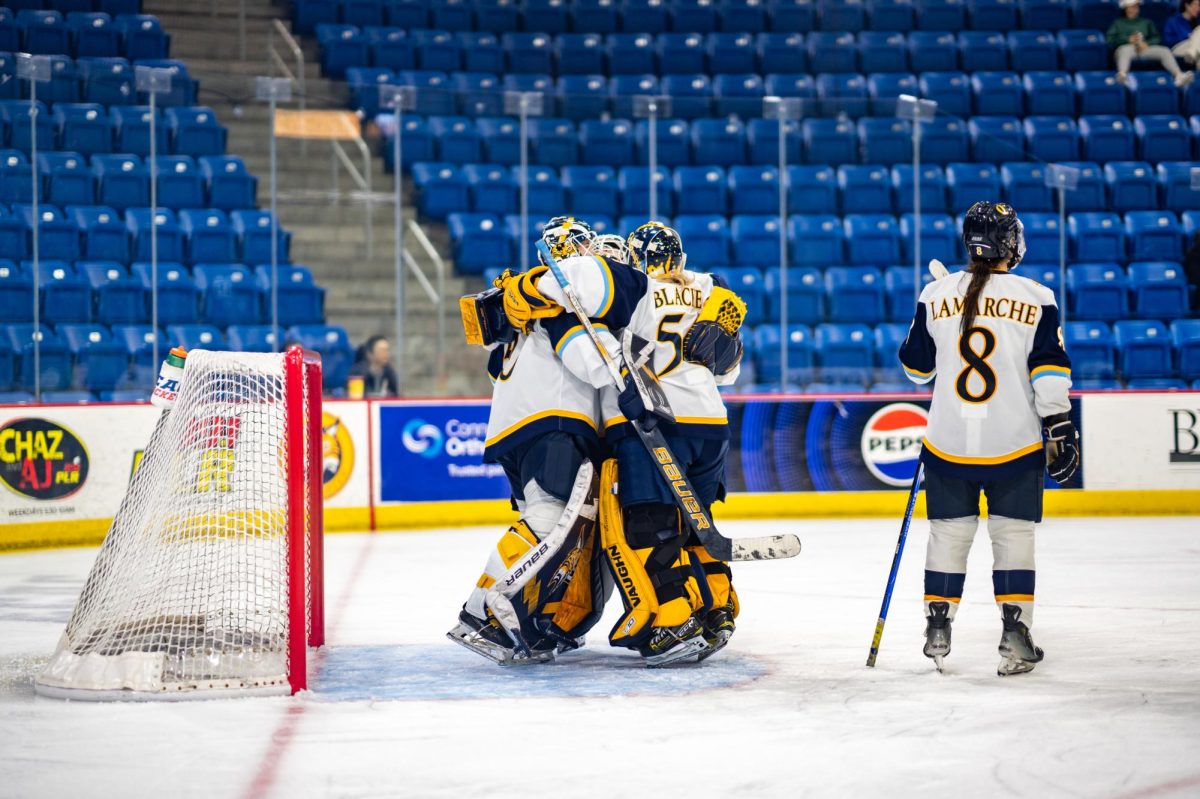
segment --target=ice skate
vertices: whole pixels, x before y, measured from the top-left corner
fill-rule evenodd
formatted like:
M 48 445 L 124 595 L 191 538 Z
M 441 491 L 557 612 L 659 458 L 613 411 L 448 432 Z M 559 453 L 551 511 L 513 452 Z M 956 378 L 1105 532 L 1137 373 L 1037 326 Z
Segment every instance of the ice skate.
M 1035 665 L 1043 659 L 1044 653 L 1042 649 L 1035 646 L 1027 625 L 1020 621 L 1021 609 L 1018 605 L 1002 604 L 1002 612 L 1004 629 L 999 647 L 1001 659 L 998 669 L 998 676 L 1008 676 L 1032 671 Z
M 701 654 L 710 647 L 704 636 L 704 628 L 694 615 L 681 624 L 671 627 L 660 627 L 655 629 L 648 643 L 638 649 L 649 667 L 662 667 L 686 660 L 695 660 L 697 655 Z
M 925 634 L 926 642 L 923 651 L 926 656 L 933 659 L 937 670 L 942 673 L 944 669 L 944 657 L 950 653 L 951 647 L 951 621 L 948 615 L 949 611 L 949 603 L 942 601 L 930 603 Z
M 555 658 L 556 653 L 554 648 L 545 649 L 537 646 L 529 656 L 517 651 L 511 640 L 495 619 L 490 619 L 485 622 L 464 611 L 460 612 L 459 621 L 446 635 L 449 639 L 488 659 L 501 665 L 519 665 L 550 662 Z
M 711 656 L 727 645 L 735 630 L 734 607 L 732 598 L 719 608 L 715 608 L 707 613 L 703 623 L 703 635 L 708 647 L 699 653 L 698 660 L 703 660 Z

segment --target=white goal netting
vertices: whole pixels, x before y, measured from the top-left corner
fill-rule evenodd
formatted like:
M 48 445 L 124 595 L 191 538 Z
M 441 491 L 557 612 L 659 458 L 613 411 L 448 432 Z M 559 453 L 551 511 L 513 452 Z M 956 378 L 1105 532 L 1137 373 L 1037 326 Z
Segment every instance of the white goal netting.
M 311 539 L 321 533 L 310 503 L 322 488 L 311 483 L 313 461 L 320 461 L 320 366 L 303 360 L 303 353 L 258 354 L 198 351 L 189 353 L 175 406 L 161 416 L 53 657 L 36 681 L 38 692 L 61 695 L 96 694 L 96 698 L 119 698 L 126 692 L 165 694 L 217 690 L 283 692 L 303 686 L 305 632 L 311 622 L 310 596 L 319 589 L 319 574 L 313 575 Z M 306 391 L 315 379 L 315 397 Z

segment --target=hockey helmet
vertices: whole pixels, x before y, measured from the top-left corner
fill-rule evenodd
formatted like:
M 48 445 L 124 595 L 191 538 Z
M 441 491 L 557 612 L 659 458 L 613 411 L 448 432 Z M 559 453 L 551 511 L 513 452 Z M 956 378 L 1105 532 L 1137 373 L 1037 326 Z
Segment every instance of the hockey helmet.
M 596 237 L 592 244 L 592 252 L 608 261 L 613 261 L 628 265 L 632 263 L 629 248 L 624 238 L 616 234 L 604 234 Z
M 590 254 L 592 244 L 597 234 L 585 221 L 569 216 L 558 216 L 551 219 L 544 227 L 540 239 L 546 243 L 553 257 L 558 260 L 574 256 Z M 543 257 L 539 251 L 539 261 Z
M 656 276 L 682 272 L 686 257 L 683 250 L 680 236 L 676 230 L 658 221 L 649 221 L 628 235 L 627 242 L 633 266 L 651 276 Z
M 969 257 L 975 259 L 1008 260 L 1010 269 L 1016 267 L 1024 257 L 1025 249 L 1023 226 L 1015 210 L 1007 204 L 982 201 L 976 203 L 968 209 L 964 219 L 962 237 Z

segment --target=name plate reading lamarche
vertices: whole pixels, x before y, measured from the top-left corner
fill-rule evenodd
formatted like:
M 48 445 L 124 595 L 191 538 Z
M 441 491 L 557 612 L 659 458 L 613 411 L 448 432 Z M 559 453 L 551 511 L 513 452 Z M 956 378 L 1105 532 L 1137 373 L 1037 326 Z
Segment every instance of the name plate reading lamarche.
M 277 109 L 275 113 L 275 135 L 280 138 L 350 141 L 360 138 L 360 124 L 358 118 L 353 112 L 324 110 L 304 111 L 289 109 Z

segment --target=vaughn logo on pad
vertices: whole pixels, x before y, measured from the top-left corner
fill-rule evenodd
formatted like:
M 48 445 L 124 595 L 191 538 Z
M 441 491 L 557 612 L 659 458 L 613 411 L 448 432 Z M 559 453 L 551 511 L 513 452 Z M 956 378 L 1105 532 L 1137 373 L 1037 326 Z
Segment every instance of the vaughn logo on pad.
M 889 486 L 906 487 L 910 485 L 916 472 L 921 446 L 928 420 L 927 411 L 922 407 L 908 403 L 894 403 L 885 406 L 870 417 L 863 430 L 861 441 L 861 450 L 864 463 L 872 475 Z

